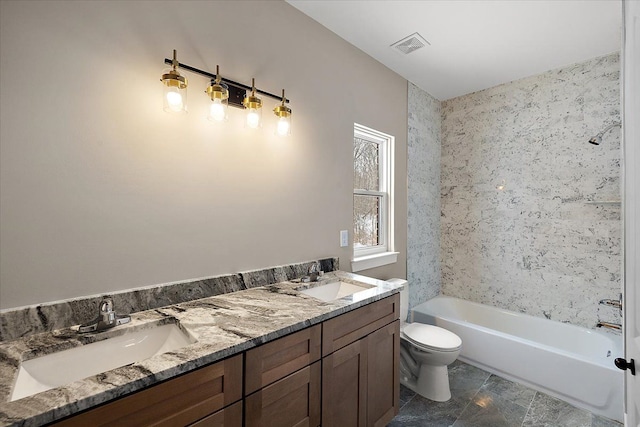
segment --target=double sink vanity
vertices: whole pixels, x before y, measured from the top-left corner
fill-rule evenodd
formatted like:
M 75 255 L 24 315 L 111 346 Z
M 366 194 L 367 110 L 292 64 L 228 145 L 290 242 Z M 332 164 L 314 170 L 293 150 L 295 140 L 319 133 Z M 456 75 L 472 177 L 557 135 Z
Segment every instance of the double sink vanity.
M 132 313 L 130 322 L 101 332 L 78 334 L 77 327 L 59 329 L 0 343 L 0 425 L 32 426 L 50 424 L 64 426 L 108 425 L 285 426 L 363 426 L 386 425 L 398 411 L 399 287 L 386 282 L 340 271 L 333 271 L 322 276 L 320 281 L 311 283 L 282 282 Z

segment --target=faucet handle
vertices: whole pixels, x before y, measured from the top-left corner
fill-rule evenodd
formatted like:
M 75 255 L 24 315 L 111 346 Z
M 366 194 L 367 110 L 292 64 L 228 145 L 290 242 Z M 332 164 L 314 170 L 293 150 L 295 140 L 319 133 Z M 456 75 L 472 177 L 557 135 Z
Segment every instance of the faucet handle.
M 118 325 L 130 322 L 131 321 L 131 317 L 127 315 L 116 315 L 116 314 L 113 308 L 113 300 L 109 297 L 103 298 L 98 307 L 99 311 L 97 318 L 90 322 L 80 325 L 78 329 L 78 333 L 95 332 L 99 332 Z
M 113 302 L 111 298 L 104 298 L 101 302 L 99 306 L 99 310 L 101 314 L 110 313 L 108 312 L 113 312 Z

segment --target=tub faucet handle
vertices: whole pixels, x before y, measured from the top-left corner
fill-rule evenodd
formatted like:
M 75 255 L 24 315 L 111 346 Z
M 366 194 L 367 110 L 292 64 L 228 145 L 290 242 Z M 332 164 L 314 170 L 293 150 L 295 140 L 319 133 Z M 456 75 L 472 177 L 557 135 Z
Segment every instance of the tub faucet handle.
M 616 324 L 608 322 L 598 322 L 596 326 L 598 328 L 604 327 L 605 328 L 617 330 L 622 330 L 622 326 L 620 324 Z

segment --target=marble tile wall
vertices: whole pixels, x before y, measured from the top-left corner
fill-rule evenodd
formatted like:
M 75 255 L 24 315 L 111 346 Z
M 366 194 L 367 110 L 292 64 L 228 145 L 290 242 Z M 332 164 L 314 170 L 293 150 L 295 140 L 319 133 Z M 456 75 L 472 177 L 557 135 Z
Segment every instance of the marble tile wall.
M 616 128 L 604 136 L 602 145 L 593 146 L 587 140 L 613 122 L 620 121 L 619 54 L 612 54 L 446 101 L 442 105 L 441 222 L 441 250 L 442 290 L 444 294 L 591 328 L 599 320 L 619 322 L 617 310 L 597 305 L 601 298 L 617 298 L 621 288 L 621 204 L 588 203 L 592 201 L 620 200 L 620 129 Z
M 305 276 L 314 260 L 306 262 L 202 279 L 138 288 L 122 292 L 47 303 L 15 309 L 0 311 L 0 341 L 8 341 L 37 333 L 50 331 L 87 322 L 97 317 L 99 302 L 107 296 L 112 298 L 116 312 L 120 314 L 128 314 L 208 297 L 281 282 Z M 321 271 L 327 272 L 339 270 L 339 258 L 319 259 Z
M 440 102 L 413 84 L 408 82 L 408 230 L 407 277 L 410 284 L 410 308 L 438 295 L 440 291 L 440 155 L 441 150 L 440 143 L 441 111 Z

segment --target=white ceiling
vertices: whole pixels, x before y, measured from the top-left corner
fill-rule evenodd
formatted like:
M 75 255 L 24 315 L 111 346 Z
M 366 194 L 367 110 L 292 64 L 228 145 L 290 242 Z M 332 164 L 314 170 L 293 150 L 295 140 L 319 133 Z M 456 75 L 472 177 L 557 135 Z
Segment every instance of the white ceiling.
M 621 0 L 465 0 L 415 1 L 393 0 L 366 1 L 362 0 L 286 0 L 292 5 L 344 39 L 440 100 L 448 99 L 549 70 L 620 50 L 621 38 Z M 417 31 L 431 44 L 404 56 L 389 45 Z

